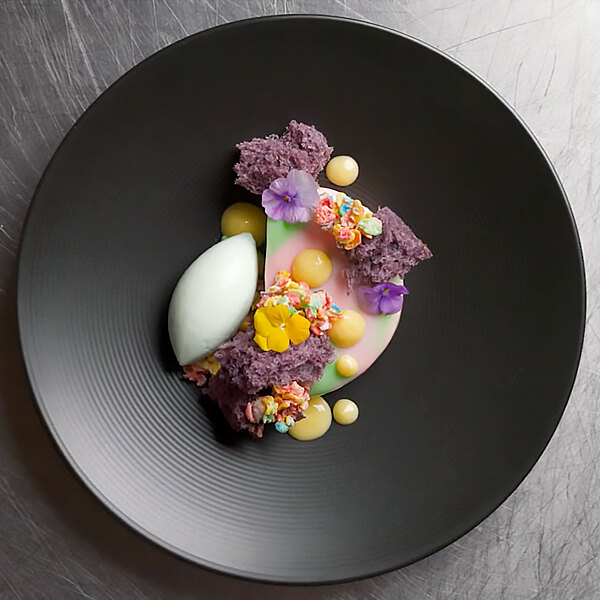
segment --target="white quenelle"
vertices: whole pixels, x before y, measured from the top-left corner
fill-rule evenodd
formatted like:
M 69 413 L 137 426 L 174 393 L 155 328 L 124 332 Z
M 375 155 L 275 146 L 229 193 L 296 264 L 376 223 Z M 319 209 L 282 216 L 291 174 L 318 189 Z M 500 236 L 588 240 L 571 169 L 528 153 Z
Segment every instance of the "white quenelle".
M 232 337 L 250 310 L 256 291 L 258 272 L 256 245 L 251 233 L 242 233 L 221 241 L 207 250 L 190 265 L 177 283 L 170 302 L 168 318 L 169 337 L 178 361 L 181 365 L 186 365 L 201 359 L 216 349 L 218 345 Z

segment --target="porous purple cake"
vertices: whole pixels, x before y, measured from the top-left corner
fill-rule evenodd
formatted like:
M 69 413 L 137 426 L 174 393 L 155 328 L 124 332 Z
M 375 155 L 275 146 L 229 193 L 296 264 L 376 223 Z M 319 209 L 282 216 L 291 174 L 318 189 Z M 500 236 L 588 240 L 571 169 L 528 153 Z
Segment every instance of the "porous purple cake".
M 346 274 L 349 291 L 358 285 L 374 285 L 388 281 L 395 277 L 403 277 L 414 267 L 433 256 L 430 250 L 412 231 L 401 218 L 388 207 L 382 207 L 374 215 L 382 221 L 383 231 L 381 235 L 365 240 L 355 248 L 347 252 L 348 264 Z
M 336 359 L 332 343 L 327 335 L 312 335 L 305 341 L 297 345 L 291 345 L 287 351 L 280 353 L 272 351 L 264 352 L 254 341 L 254 328 L 250 327 L 245 331 L 238 332 L 231 340 L 220 345 L 214 355 L 215 359 L 221 364 L 219 373 L 225 375 L 228 381 L 250 394 L 254 394 L 271 385 L 284 385 L 293 381 L 310 385 L 321 378 L 325 365 Z
M 215 359 L 220 363 L 220 370 L 209 379 L 204 391 L 208 395 L 217 403 L 230 426 L 236 431 L 247 430 L 255 437 L 262 437 L 264 423 L 251 423 L 246 416 L 246 404 L 255 400 L 258 392 L 274 385 L 284 385 L 294 381 L 310 385 L 321 378 L 325 365 L 335 359 L 333 347 L 327 335 L 311 336 L 303 343 L 291 346 L 286 352 L 278 353 L 272 351 L 264 352 L 254 342 L 254 328 L 250 327 L 245 331 L 240 331 L 231 340 L 220 345 L 214 355 Z
M 235 183 L 256 194 L 261 194 L 274 180 L 286 176 L 293 169 L 303 170 L 316 178 L 330 158 L 333 148 L 329 146 L 324 135 L 314 127 L 309 125 L 292 120 L 281 136 L 274 134 L 270 135 L 265 138 L 257 138 L 239 143 L 237 147 L 240 151 L 240 159 L 234 166 L 234 170 L 237 176 Z
M 251 423 L 245 414 L 246 404 L 256 399 L 256 395 L 249 395 L 231 382 L 226 373 L 220 371 L 215 375 L 209 378 L 207 386 L 203 390 L 211 399 L 217 403 L 229 425 L 234 431 L 248 430 L 253 437 L 262 437 L 264 427 L 264 423 Z

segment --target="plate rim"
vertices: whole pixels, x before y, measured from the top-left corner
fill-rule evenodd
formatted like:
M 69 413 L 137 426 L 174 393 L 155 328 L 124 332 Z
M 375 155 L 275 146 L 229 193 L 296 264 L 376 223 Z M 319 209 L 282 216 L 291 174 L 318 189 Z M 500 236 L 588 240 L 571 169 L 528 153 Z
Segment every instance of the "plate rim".
M 97 96 L 69 128 L 52 154 L 33 192 L 22 227 L 17 257 L 17 291 L 16 295 L 19 348 L 37 411 L 63 461 L 83 486 L 85 491 L 100 501 L 101 506 L 131 530 L 155 546 L 177 558 L 215 573 L 251 582 L 289 586 L 333 585 L 366 579 L 395 571 L 416 563 L 451 545 L 476 528 L 496 511 L 523 483 L 545 452 L 561 421 L 572 394 L 581 362 L 587 317 L 587 287 L 584 254 L 573 210 L 560 177 L 542 144 L 524 120 L 504 97 L 479 75 L 450 55 L 426 42 L 409 34 L 378 24 L 353 18 L 315 13 L 258 16 L 215 25 L 186 36 L 157 50 L 126 71 Z M 314 20 L 340 22 L 375 30 L 402 38 L 418 45 L 436 54 L 472 77 L 499 101 L 522 128 L 541 154 L 560 191 L 571 229 L 577 244 L 579 273 L 581 280 L 581 298 L 578 349 L 566 396 L 555 426 L 551 430 L 539 454 L 512 490 L 480 519 L 451 539 L 423 552 L 416 557 L 400 564 L 345 577 L 316 579 L 312 578 L 298 579 L 260 574 L 221 564 L 196 556 L 169 543 L 140 525 L 114 505 L 91 481 L 65 446 L 48 413 L 42 398 L 42 393 L 37 384 L 33 366 L 25 351 L 23 337 L 23 280 L 21 273 L 23 266 L 22 256 L 31 217 L 46 179 L 74 131 L 109 91 L 123 84 L 129 75 L 164 53 L 221 30 L 245 27 L 257 22 L 278 21 L 283 20 Z

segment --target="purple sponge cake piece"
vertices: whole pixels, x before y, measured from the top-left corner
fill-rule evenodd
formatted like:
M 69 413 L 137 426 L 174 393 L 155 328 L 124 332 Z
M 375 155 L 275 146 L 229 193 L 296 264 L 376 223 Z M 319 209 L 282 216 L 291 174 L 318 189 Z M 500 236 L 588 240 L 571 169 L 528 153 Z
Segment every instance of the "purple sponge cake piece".
M 291 120 L 281 138 L 281 141 L 291 148 L 295 148 L 306 154 L 309 160 L 307 171 L 315 177 L 320 173 L 330 158 L 333 148 L 329 146 L 325 135 L 314 127 L 303 123 Z
M 215 359 L 220 362 L 220 370 L 210 378 L 204 392 L 216 402 L 232 429 L 236 431 L 247 430 L 253 437 L 262 437 L 264 423 L 251 423 L 246 415 L 246 404 L 256 399 L 258 392 L 273 385 L 284 385 L 294 381 L 305 383 L 308 387 L 321 378 L 325 365 L 335 359 L 333 347 L 327 335 L 312 335 L 304 342 L 298 345 L 291 345 L 287 351 L 280 353 L 271 351 L 263 352 L 253 340 L 255 330 L 251 327 L 244 331 L 238 332 L 231 340 L 220 345 L 214 355 Z
M 234 385 L 250 394 L 256 394 L 261 390 L 272 385 L 285 385 L 294 381 L 309 386 L 321 378 L 325 365 L 336 359 L 333 347 L 327 335 L 312 335 L 305 341 L 297 345 L 290 345 L 289 349 L 281 353 L 261 350 L 254 341 L 254 329 L 250 326 L 246 331 L 238 332 L 233 339 L 220 345 L 214 355 L 220 366 L 219 374 L 223 375 Z
M 261 194 L 276 179 L 287 176 L 290 170 L 297 169 L 306 171 L 316 178 L 328 161 L 333 149 L 327 144 L 327 140 L 323 134 L 314 127 L 292 120 L 281 137 L 275 134 L 262 138 L 257 138 L 239 143 L 237 147 L 240 151 L 240 159 L 234 166 L 234 170 L 237 176 L 235 183 L 256 194 Z
M 210 378 L 207 385 L 203 390 L 211 399 L 217 403 L 229 425 L 234 431 L 248 430 L 253 437 L 262 437 L 264 427 L 264 423 L 251 423 L 248 419 L 245 413 L 247 403 L 253 401 L 256 397 L 248 394 L 229 381 L 227 375 L 220 371 Z
M 402 277 L 421 262 L 432 257 L 432 253 L 429 249 L 412 231 L 396 213 L 387 207 L 382 207 L 374 215 L 380 219 L 383 225 L 383 233 L 370 239 L 365 239 L 355 248 L 347 252 L 348 262 L 346 273 L 349 290 L 358 285 L 373 285 L 389 281 L 395 276 Z

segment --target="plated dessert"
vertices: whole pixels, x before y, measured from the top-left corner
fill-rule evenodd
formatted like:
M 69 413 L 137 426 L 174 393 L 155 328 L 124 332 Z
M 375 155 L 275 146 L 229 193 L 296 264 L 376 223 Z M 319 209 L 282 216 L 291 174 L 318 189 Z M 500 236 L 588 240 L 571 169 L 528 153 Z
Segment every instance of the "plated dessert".
M 237 183 L 249 191 L 249 202 L 235 203 L 225 211 L 220 222 L 223 238 L 194 261 L 181 277 L 172 295 L 168 323 L 171 342 L 186 379 L 195 382 L 220 408 L 233 430 L 245 430 L 255 437 L 262 437 L 266 425 L 272 424 L 275 430 L 303 441 L 318 438 L 329 429 L 332 419 L 347 426 L 358 418 L 358 403 L 344 397 L 331 408 L 323 397 L 363 374 L 384 351 L 398 326 L 405 296 L 409 293 L 403 282 L 407 272 L 433 254 L 394 211 L 387 207 L 369 207 L 339 188 L 351 185 L 359 176 L 359 164 L 350 156 L 331 157 L 333 151 L 324 135 L 314 127 L 292 120 L 283 133 L 238 143 L 240 157 L 234 167 Z M 316 182 L 324 169 L 328 182 L 325 187 Z M 260 207 L 251 202 L 251 194 L 260 195 Z

